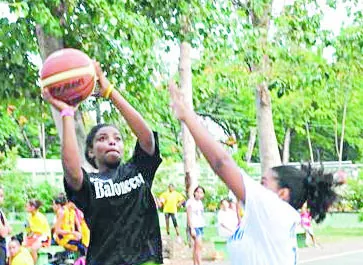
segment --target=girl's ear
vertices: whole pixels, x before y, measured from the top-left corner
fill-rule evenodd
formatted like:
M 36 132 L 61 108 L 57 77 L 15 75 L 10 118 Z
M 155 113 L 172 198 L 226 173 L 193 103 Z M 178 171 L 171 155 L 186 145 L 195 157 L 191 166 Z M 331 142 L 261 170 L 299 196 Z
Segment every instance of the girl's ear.
M 92 148 L 88 148 L 88 156 L 93 159 L 95 156 L 93 152 Z
M 289 202 L 290 200 L 290 190 L 287 188 L 282 188 L 280 189 L 279 189 L 277 193 L 279 198 L 285 201 Z

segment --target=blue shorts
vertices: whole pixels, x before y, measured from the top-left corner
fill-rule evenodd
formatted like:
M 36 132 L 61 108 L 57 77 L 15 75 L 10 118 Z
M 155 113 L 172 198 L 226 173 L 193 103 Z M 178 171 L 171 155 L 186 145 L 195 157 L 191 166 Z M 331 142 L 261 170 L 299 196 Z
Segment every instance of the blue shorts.
M 203 227 L 197 227 L 199 228 L 194 228 L 195 232 L 196 232 L 196 236 L 198 237 L 202 237 L 204 233 Z

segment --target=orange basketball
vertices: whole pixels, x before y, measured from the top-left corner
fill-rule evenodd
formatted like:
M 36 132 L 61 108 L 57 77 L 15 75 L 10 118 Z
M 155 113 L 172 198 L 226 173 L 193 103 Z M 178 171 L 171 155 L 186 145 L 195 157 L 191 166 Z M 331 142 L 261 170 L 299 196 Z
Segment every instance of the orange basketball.
M 95 70 L 91 59 L 86 54 L 79 50 L 70 48 L 59 50 L 51 54 L 45 61 L 40 75 L 42 88 L 48 88 L 52 96 L 69 104 L 74 106 L 88 97 L 93 91 L 96 81 L 95 76 L 96 78 Z

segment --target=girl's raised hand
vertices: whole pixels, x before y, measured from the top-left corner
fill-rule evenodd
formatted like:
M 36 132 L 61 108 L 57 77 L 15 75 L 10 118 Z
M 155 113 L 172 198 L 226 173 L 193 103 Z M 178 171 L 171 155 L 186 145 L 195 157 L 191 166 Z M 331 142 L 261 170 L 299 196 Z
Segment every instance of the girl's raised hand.
M 65 109 L 72 109 L 76 110 L 77 109 L 77 105 L 76 107 L 69 105 L 66 103 L 62 101 L 57 99 L 51 95 L 47 87 L 42 90 L 42 95 L 43 99 L 50 103 L 50 104 L 60 112 Z
M 104 74 L 99 62 L 95 60 L 93 62 L 97 78 L 100 86 L 99 91 L 99 95 L 103 97 L 104 95 L 105 97 L 106 91 L 110 85 L 110 83 Z
M 184 100 L 184 97 L 182 93 L 177 87 L 177 86 L 173 80 L 171 80 L 170 79 L 168 88 L 169 90 L 171 99 L 171 103 L 170 105 L 175 115 L 179 120 L 184 121 L 188 108 Z

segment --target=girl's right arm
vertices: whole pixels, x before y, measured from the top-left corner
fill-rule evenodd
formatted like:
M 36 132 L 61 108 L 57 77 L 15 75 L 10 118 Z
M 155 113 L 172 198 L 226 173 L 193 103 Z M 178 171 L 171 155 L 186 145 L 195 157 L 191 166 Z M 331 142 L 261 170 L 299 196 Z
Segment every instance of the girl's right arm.
M 75 108 L 69 105 L 62 101 L 58 100 L 52 96 L 46 87 L 43 91 L 43 98 L 56 108 L 60 112 L 68 110 L 68 114 L 62 117 L 63 132 L 62 137 L 62 162 L 65 178 L 67 183 L 72 189 L 77 191 L 81 189 L 83 180 L 82 164 L 76 137 L 75 124 L 74 119 L 72 114 L 71 116 L 72 110 L 74 114 Z
M 187 207 L 187 221 L 190 231 L 191 236 L 194 237 L 196 236 L 194 227 L 193 226 L 191 218 L 192 214 L 192 207 L 193 206 L 189 205 Z
M 198 121 L 198 117 L 193 110 L 187 107 L 184 101 L 181 93 L 174 82 L 169 84 L 169 89 L 172 101 L 172 107 L 178 119 L 182 121 L 187 126 L 193 137 L 196 144 L 202 152 L 215 173 L 222 179 L 233 192 L 239 200 L 245 201 L 245 185 L 239 168 L 232 158 L 222 146 L 222 145 L 215 141 L 204 126 Z
M 62 235 L 62 236 L 70 234 L 70 232 L 62 229 L 62 223 L 64 216 L 64 211 L 62 210 L 58 210 L 57 215 L 56 222 L 54 226 L 54 232 L 57 236 Z

